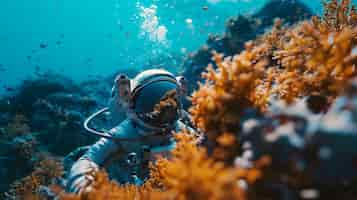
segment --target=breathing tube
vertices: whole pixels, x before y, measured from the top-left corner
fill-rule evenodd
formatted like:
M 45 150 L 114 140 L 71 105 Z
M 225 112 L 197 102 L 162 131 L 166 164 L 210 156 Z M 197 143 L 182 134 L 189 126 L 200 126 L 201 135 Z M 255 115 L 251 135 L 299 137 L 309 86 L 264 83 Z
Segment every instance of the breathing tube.
M 85 120 L 83 124 L 84 128 L 90 133 L 97 136 L 112 140 L 119 141 L 136 141 L 144 139 L 142 138 L 147 138 L 154 137 L 160 135 L 160 133 L 148 135 L 144 135 L 140 137 L 136 138 L 119 138 L 115 137 L 111 134 L 107 132 L 97 130 L 89 126 L 89 125 L 95 118 L 108 111 L 109 111 L 109 107 L 106 107 L 94 113 Z
M 93 119 L 106 112 L 109 111 L 109 107 L 106 107 L 94 113 L 85 120 L 83 126 L 84 124 L 84 128 L 89 132 L 100 137 L 106 138 L 109 139 L 113 139 L 113 136 L 110 134 L 106 132 L 96 130 L 93 128 L 89 127 L 89 124 Z

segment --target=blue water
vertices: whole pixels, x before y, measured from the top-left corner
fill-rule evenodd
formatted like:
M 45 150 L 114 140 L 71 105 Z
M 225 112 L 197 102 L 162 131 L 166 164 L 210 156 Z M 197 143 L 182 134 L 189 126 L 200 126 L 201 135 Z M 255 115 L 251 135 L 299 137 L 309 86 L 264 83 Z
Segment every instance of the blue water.
M 120 69 L 140 68 L 154 62 L 154 67 L 163 67 L 173 71 L 180 71 L 181 57 L 199 48 L 205 41 L 210 33 L 223 33 L 226 18 L 239 14 L 252 14 L 264 5 L 265 0 L 146 0 L 137 1 L 131 0 L 26 0 L 0 0 L 0 93 L 4 91 L 3 86 L 11 86 L 19 84 L 21 80 L 34 76 L 35 71 L 52 71 L 63 74 L 77 81 L 82 81 L 93 76 L 107 76 Z M 319 0 L 303 0 L 315 13 L 320 13 L 322 8 Z M 167 61 L 163 61 L 171 58 L 177 62 L 171 62 L 170 66 L 163 65 Z

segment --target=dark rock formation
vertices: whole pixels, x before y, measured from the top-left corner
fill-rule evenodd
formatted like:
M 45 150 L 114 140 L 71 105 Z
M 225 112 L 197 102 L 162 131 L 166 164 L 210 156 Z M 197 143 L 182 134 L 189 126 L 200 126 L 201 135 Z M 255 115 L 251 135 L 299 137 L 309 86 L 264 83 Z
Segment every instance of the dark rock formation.
M 304 19 L 311 17 L 312 14 L 310 9 L 306 7 L 303 3 L 298 0 L 286 1 L 288 0 L 272 0 L 264 6 L 260 11 L 253 15 L 254 18 L 259 18 L 261 21 L 261 25 L 264 26 L 271 26 L 271 25 L 275 18 L 285 19 L 284 20 L 285 23 L 292 24 Z
M 25 115 L 31 115 L 32 111 L 32 105 L 39 99 L 45 98 L 49 95 L 58 92 L 78 92 L 79 90 L 78 86 L 71 80 L 65 77 L 61 76 L 57 74 L 53 74 L 49 73 L 48 75 L 40 77 L 37 79 L 24 81 L 18 90 L 17 94 L 7 99 L 10 104 L 8 107 L 13 113 L 17 112 L 21 113 Z
M 316 199 L 354 199 L 357 194 L 354 188 L 357 186 L 357 173 L 355 169 L 357 165 L 357 146 L 355 145 L 357 141 L 357 120 L 356 87 L 353 91 L 349 90 L 342 96 L 338 97 L 326 114 L 313 114 L 315 111 L 310 109 L 307 101 L 302 101 L 293 105 L 286 106 L 273 110 L 271 117 L 266 115 L 262 118 L 256 118 L 246 119 L 242 126 L 243 128 L 241 141 L 243 150 L 242 156 L 236 160 L 236 164 L 243 166 L 251 160 L 255 160 L 265 155 L 269 155 L 272 159 L 272 163 L 268 170 L 264 172 L 267 175 L 256 183 L 258 189 L 255 193 L 264 197 L 270 199 L 286 199 L 284 195 L 289 194 L 288 199 L 300 199 L 303 194 L 304 188 L 311 188 L 318 195 Z M 354 84 L 357 82 L 353 80 Z
M 0 140 L 0 150 L 1 148 L 0 157 L 0 180 L 1 178 L 0 185 L 0 193 L 6 191 L 11 183 L 16 180 L 25 176 L 30 173 L 33 169 L 33 164 L 37 157 L 32 157 L 37 150 L 35 143 L 35 137 L 29 133 L 22 136 L 15 137 L 15 138 L 4 140 L 2 137 Z
M 95 142 L 97 138 L 87 134 L 82 125 L 85 118 L 97 109 L 106 105 L 110 95 L 111 85 L 111 81 L 104 79 L 101 81 L 88 81 L 81 84 L 77 84 L 70 80 L 57 74 L 49 74 L 33 80 L 25 80 L 14 95 L 5 97 L 0 100 L 0 167 L 0 193 L 6 191 L 10 183 L 29 174 L 33 170 L 33 166 L 37 159 L 37 153 L 47 152 L 54 156 L 58 156 L 62 157 L 79 147 L 88 145 Z

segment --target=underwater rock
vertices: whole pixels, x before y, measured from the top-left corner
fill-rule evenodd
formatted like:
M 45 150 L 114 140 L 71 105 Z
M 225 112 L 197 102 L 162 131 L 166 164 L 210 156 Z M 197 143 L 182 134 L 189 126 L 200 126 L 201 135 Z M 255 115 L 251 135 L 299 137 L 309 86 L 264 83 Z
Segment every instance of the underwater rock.
M 19 136 L 12 139 L 8 141 L 0 140 L 0 150 L 1 148 L 0 157 L 0 177 L 1 181 L 0 186 L 0 193 L 6 191 L 11 183 L 16 180 L 24 176 L 29 173 L 33 170 L 33 161 L 36 160 L 35 153 L 38 150 L 35 146 L 35 137 L 29 134 L 25 135 Z
M 266 195 L 263 197 L 268 197 L 280 199 L 286 191 L 292 195 L 289 199 L 297 198 L 298 192 L 301 188 L 308 188 L 312 186 L 319 194 L 321 200 L 330 197 L 337 198 L 344 194 L 345 199 L 349 199 L 356 195 L 353 189 L 356 187 L 357 173 L 355 170 L 357 162 L 357 149 L 356 145 L 357 139 L 357 121 L 354 117 L 357 110 L 356 97 L 356 93 L 347 92 L 344 96 L 338 97 L 326 115 L 315 115 L 307 111 L 308 106 L 306 101 L 300 101 L 303 102 L 294 108 L 290 105 L 280 111 L 274 110 L 271 116 L 267 115 L 263 118 L 254 118 L 248 119 L 243 123 L 241 136 L 242 155 L 250 154 L 250 158 L 238 157 L 236 164 L 242 166 L 241 163 L 249 163 L 265 155 L 271 156 L 272 162 L 269 170 L 265 171 L 266 176 L 255 184 L 257 192 Z M 279 189 L 272 187 L 274 185 L 279 186 Z M 333 192 L 329 190 L 333 187 Z
M 45 43 L 41 43 L 40 46 L 41 49 L 46 49 L 48 46 L 49 45 Z
M 103 107 L 107 106 L 111 93 L 111 91 L 115 78 L 116 73 L 112 75 L 107 77 L 101 77 L 93 80 L 89 80 L 82 83 L 78 86 L 82 89 L 81 96 L 82 94 L 81 100 L 84 105 L 98 107 Z
M 284 19 L 284 23 L 292 24 L 305 19 L 308 18 L 312 17 L 312 13 L 310 9 L 308 7 L 298 0 L 289 1 L 285 0 L 270 0 L 270 2 L 266 4 L 263 8 L 253 15 L 254 18 L 258 18 L 261 20 L 261 24 L 263 27 L 270 26 L 271 26 L 273 21 L 277 18 Z
M 71 80 L 65 77 L 58 74 L 54 74 L 50 73 L 43 77 L 39 77 L 38 79 L 29 80 L 25 80 L 22 84 L 17 90 L 17 94 L 13 95 L 6 100 L 10 102 L 8 106 L 10 110 L 11 108 L 13 113 L 17 112 L 25 114 L 26 116 L 31 115 L 32 111 L 32 105 L 39 99 L 45 98 L 51 94 L 59 92 L 78 92 L 79 90 L 78 86 Z
M 36 155 L 36 161 L 34 162 L 32 172 L 21 178 L 15 181 L 11 184 L 9 189 L 1 198 L 6 200 L 29 199 L 58 199 L 53 197 L 54 195 L 48 186 L 53 185 L 62 186 L 63 181 L 62 177 L 63 175 L 63 171 L 62 160 L 51 155 L 46 153 L 40 153 Z
M 271 0 L 259 11 L 255 14 L 251 16 L 244 16 L 240 15 L 229 19 L 226 24 L 226 32 L 222 35 L 213 35 L 209 37 L 205 45 L 199 50 L 188 56 L 183 63 L 184 75 L 189 80 L 189 88 L 191 92 L 197 88 L 197 81 L 202 81 L 201 74 L 209 64 L 214 64 L 211 59 L 213 55 L 212 52 L 213 50 L 217 52 L 222 53 L 226 56 L 231 56 L 238 53 L 243 49 L 245 42 L 246 42 L 255 38 L 259 35 L 264 33 L 265 30 L 273 25 L 275 18 L 280 18 L 287 24 L 292 24 L 312 16 L 312 11 L 302 3 L 299 1 Z
M 82 124 L 86 117 L 100 106 L 104 106 L 110 93 L 110 89 L 102 85 L 109 85 L 108 83 L 84 85 L 77 85 L 72 80 L 57 74 L 48 74 L 50 75 L 35 78 L 24 81 L 15 94 L 7 96 L 0 100 L 0 126 L 2 127 L 0 133 L 0 167 L 1 165 L 0 174 L 1 181 L 0 188 L 0 193 L 7 190 L 10 183 L 29 174 L 32 170 L 33 161 L 36 160 L 37 149 L 45 152 L 49 152 L 57 156 L 64 156 L 78 147 L 92 144 L 97 138 L 90 136 L 86 134 Z M 101 96 L 102 93 L 105 97 Z
M 97 107 L 96 99 L 87 97 L 84 98 L 78 95 L 61 93 L 57 93 L 50 96 L 44 100 L 40 100 L 34 104 L 35 109 L 32 115 L 31 122 L 32 128 L 40 132 L 39 141 L 44 144 L 49 144 L 47 148 L 53 153 L 64 156 L 65 155 L 77 147 L 93 143 L 94 139 L 93 137 L 89 137 L 85 134 L 85 130 L 83 129 L 82 124 L 85 119 L 89 114 L 92 111 Z M 57 147 L 61 146 L 61 148 Z
M 110 90 L 100 84 L 82 85 L 75 84 L 72 80 L 57 74 L 49 74 L 45 77 L 41 77 L 31 80 L 27 80 L 18 88 L 18 92 L 1 100 L 0 108 L 4 108 L 4 113 L 0 113 L 0 117 L 5 119 L 0 121 L 6 126 L 11 119 L 15 114 L 20 113 L 28 119 L 28 126 L 34 131 L 39 133 L 38 137 L 40 144 L 44 146 L 51 152 L 60 155 L 65 155 L 77 147 L 94 142 L 93 138 L 86 136 L 82 127 L 83 120 L 97 108 L 106 104 Z M 100 94 L 106 91 L 105 97 L 100 96 Z M 103 103 L 103 99 L 107 98 Z M 61 148 L 57 148 L 60 144 Z

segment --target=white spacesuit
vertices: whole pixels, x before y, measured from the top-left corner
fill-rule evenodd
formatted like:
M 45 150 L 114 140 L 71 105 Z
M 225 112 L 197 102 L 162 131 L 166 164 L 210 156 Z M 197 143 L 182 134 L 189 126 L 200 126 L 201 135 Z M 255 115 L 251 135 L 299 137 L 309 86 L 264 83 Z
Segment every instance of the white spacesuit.
M 166 154 L 175 146 L 175 142 L 172 136 L 172 131 L 178 131 L 185 128 L 191 129 L 184 124 L 182 119 L 186 112 L 182 110 L 181 99 L 185 93 L 185 80 L 181 77 L 176 77 L 164 70 L 147 70 L 137 75 L 133 80 L 128 79 L 125 75 L 120 75 L 116 78 L 109 107 L 101 110 L 88 118 L 84 124 L 85 128 L 90 132 L 101 137 L 99 141 L 90 147 L 87 151 L 79 160 L 75 162 L 70 171 L 67 181 L 67 188 L 70 192 L 79 193 L 89 188 L 93 181 L 93 178 L 90 172 L 96 171 L 102 168 L 106 168 L 111 176 L 120 183 L 126 183 L 141 184 L 149 174 L 148 163 L 156 153 Z M 98 115 L 109 111 L 113 116 L 126 114 L 127 118 L 114 128 L 107 132 L 100 132 L 89 127 L 89 122 Z M 160 111 L 156 109 L 160 102 L 167 97 L 168 94 L 174 94 L 170 96 L 176 101 L 167 102 L 163 104 L 165 108 Z

